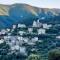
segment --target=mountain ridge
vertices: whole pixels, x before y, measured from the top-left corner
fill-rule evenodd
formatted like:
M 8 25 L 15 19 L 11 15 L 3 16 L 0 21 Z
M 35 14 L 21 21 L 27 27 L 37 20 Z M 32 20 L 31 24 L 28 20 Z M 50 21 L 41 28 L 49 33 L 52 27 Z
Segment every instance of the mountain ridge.
M 20 3 L 20 4 L 17 3 L 15 4 L 10 5 L 0 4 L 0 10 L 1 8 L 6 9 L 7 8 L 8 9 L 14 6 L 19 5 L 20 5 L 24 6 L 22 5 L 26 6 L 33 7 L 37 9 L 37 8 L 40 9 L 44 9 L 45 11 L 54 10 L 52 11 L 57 11 L 57 9 L 59 13 L 60 11 L 60 9 L 54 8 L 44 8 L 40 7 L 42 8 L 34 6 L 27 4 Z
M 21 4 L 15 3 L 17 4 L 8 5 L 4 5 L 0 4 L 0 28 L 3 28 L 12 26 L 14 24 L 20 23 L 24 23 L 28 25 L 29 23 L 31 25 L 33 20 L 36 20 L 38 17 L 39 19 L 43 17 L 46 18 L 43 20 L 50 20 L 51 17 L 52 19 L 56 16 L 60 16 L 60 9 L 54 9 L 56 8 L 51 9 L 47 8 L 40 8 L 36 7 L 26 4 Z M 59 20 L 59 19 L 58 18 L 58 20 Z

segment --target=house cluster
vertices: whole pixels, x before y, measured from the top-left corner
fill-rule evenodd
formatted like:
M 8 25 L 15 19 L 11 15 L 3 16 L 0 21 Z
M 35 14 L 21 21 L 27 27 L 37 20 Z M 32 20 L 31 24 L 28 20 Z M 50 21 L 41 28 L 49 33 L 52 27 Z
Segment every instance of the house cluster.
M 46 29 L 48 29 L 53 26 L 50 24 L 49 25 L 46 23 L 40 23 L 38 19 L 37 21 L 33 21 L 33 22 L 32 26 L 28 27 L 24 24 L 13 25 L 12 28 L 9 28 L 0 30 L 0 36 L 3 35 L 8 35 L 12 33 L 16 28 L 17 32 L 19 28 L 21 28 L 19 31 L 20 34 L 27 32 L 29 33 L 33 33 L 34 29 L 38 31 L 36 31 L 38 35 L 39 34 L 45 34 L 46 33 Z M 22 28 L 27 28 L 27 31 L 24 32 L 24 30 L 22 30 Z M 9 34 L 9 32 L 10 32 L 10 33 Z M 16 34 L 17 34 L 17 33 L 16 32 Z
M 41 29 L 41 27 L 45 29 L 50 29 L 48 28 L 52 27 L 52 24 L 42 23 L 40 23 L 39 18 L 37 21 L 33 21 L 33 23 L 32 27 L 40 27 Z
M 27 51 L 26 51 L 26 46 L 24 44 L 26 44 L 27 46 L 33 46 L 36 45 L 36 42 L 39 42 L 42 43 L 43 42 L 43 40 L 41 40 L 38 38 L 38 35 L 45 35 L 46 34 L 46 30 L 49 29 L 52 27 L 52 24 L 47 24 L 47 23 L 40 23 L 39 20 L 36 21 L 33 21 L 33 23 L 32 26 L 30 26 L 28 27 L 25 24 L 17 24 L 17 25 L 13 25 L 12 28 L 2 29 L 2 30 L 0 30 L 0 44 L 4 43 L 4 42 L 6 42 L 6 44 L 8 44 L 10 46 L 10 49 L 11 51 L 19 51 L 21 54 L 27 55 L 27 53 L 26 53 Z M 60 37 L 56 37 L 56 38 L 60 38 Z M 37 35 L 37 36 L 34 36 L 34 35 Z M 15 33 L 16 33 L 16 34 Z M 15 34 L 15 35 L 14 34 Z M 33 49 L 34 50 L 34 49 Z

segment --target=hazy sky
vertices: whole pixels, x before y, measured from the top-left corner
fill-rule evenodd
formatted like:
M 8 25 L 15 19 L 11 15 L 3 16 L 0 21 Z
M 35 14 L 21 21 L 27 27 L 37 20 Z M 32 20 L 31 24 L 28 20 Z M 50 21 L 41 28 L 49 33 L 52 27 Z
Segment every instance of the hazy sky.
M 24 3 L 28 4 L 39 7 L 50 8 L 60 8 L 60 0 L 0 0 L 0 4 L 9 4 L 20 3 Z

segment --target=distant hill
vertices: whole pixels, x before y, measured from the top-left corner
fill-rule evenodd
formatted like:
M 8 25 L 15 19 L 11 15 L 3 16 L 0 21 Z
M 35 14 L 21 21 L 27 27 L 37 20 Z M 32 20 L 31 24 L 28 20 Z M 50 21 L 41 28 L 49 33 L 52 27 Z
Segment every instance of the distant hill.
M 27 25 L 31 25 L 33 21 L 33 20 L 37 20 L 38 19 L 46 21 L 55 20 L 57 21 L 58 20 L 59 22 L 60 18 L 60 9 L 54 9 L 56 8 L 51 9 L 47 8 L 40 8 L 32 6 L 25 4 L 20 4 L 6 5 L 1 5 L 0 3 L 0 30 L 2 28 L 11 27 L 13 23 L 14 24 L 21 23 L 25 23 Z

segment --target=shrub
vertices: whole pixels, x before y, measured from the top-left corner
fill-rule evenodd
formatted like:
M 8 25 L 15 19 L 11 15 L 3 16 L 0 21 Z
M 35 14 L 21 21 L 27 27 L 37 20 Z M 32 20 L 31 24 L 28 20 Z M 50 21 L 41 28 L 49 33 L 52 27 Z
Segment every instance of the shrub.
M 60 49 L 55 49 L 51 51 L 50 51 L 48 56 L 48 60 L 60 60 Z
M 40 55 L 36 54 L 33 54 L 29 55 L 27 60 L 41 60 Z

